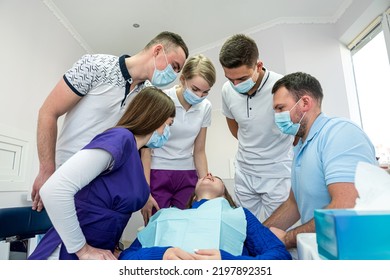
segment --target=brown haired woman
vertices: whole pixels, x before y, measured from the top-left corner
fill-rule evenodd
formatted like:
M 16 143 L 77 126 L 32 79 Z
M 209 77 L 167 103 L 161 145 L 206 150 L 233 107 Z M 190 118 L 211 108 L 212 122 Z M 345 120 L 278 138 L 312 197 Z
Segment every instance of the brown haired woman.
M 175 106 L 171 99 L 159 89 L 147 86 L 133 100 L 116 126 L 98 135 L 80 151 L 70 158 L 49 178 L 40 191 L 47 212 L 53 224 L 53 228 L 46 233 L 29 259 L 116 259 L 113 252 L 133 212 L 137 211 L 143 207 L 149 196 L 149 188 L 145 178 L 142 164 L 139 154 L 140 148 L 151 144 L 161 146 L 165 143 L 169 136 L 169 127 L 173 122 L 175 115 Z

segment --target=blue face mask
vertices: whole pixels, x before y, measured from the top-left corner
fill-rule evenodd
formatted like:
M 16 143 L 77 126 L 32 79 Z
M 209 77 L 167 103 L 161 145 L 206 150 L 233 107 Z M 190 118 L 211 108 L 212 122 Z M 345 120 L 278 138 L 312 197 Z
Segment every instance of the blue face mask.
M 302 117 L 298 123 L 293 123 L 290 116 L 290 113 L 299 102 L 301 99 L 291 108 L 291 110 L 278 113 L 275 113 L 275 122 L 278 127 L 282 133 L 295 136 L 299 130 L 301 122 L 306 113 L 307 112 L 304 113 Z
M 194 93 L 189 89 L 188 88 L 184 91 L 183 95 L 184 99 L 191 105 L 195 105 L 203 101 L 206 97 L 207 96 L 201 97 L 200 97 Z
M 165 127 L 162 135 L 161 135 L 156 131 L 154 131 L 151 137 L 147 143 L 146 146 L 150 148 L 160 148 L 168 141 L 170 134 L 170 130 L 168 125 L 165 125 Z
M 253 74 L 252 77 L 236 85 L 235 85 L 231 82 L 230 82 L 232 87 L 239 93 L 242 94 L 247 94 L 247 91 L 248 93 L 250 89 L 252 89 L 255 84 L 255 83 L 252 78 L 253 78 Z
M 155 64 L 155 68 L 151 82 L 154 86 L 161 87 L 165 86 L 171 83 L 176 79 L 177 75 L 177 74 L 173 69 L 171 64 L 169 64 L 164 50 L 163 50 L 165 58 L 167 63 L 167 67 L 163 70 L 159 70 L 156 68 L 156 64 Z M 155 59 L 154 62 L 155 63 Z

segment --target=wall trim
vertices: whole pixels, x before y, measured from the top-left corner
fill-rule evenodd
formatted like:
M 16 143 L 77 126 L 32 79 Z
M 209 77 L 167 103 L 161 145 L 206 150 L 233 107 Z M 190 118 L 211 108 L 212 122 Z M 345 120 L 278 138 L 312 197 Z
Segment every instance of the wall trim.
M 303 17 L 299 18 L 287 17 L 281 17 L 252 28 L 242 31 L 243 34 L 251 35 L 271 28 L 280 25 L 306 24 L 334 24 L 340 19 L 347 9 L 352 3 L 352 0 L 344 0 L 341 6 L 333 16 L 329 17 L 309 17 L 305 18 Z M 191 53 L 202 53 L 213 49 L 222 45 L 228 38 L 224 38 L 224 39 L 217 41 L 205 46 L 192 50 L 191 49 Z
M 31 190 L 30 181 L 32 170 L 32 140 L 26 133 L 0 124 L 0 152 L 1 156 L 0 165 L 0 193 L 3 192 L 27 191 Z
M 342 16 L 350 5 L 352 4 L 353 0 L 344 0 L 334 15 L 329 17 L 307 17 L 297 18 L 281 17 L 252 28 L 242 31 L 243 35 L 244 34 L 250 35 L 258 32 L 266 30 L 279 25 L 300 24 L 335 24 Z M 66 17 L 54 3 L 50 0 L 43 0 L 43 2 L 53 14 L 66 29 L 74 38 L 87 53 L 94 53 L 94 51 L 76 30 Z M 191 49 L 191 53 L 202 53 L 213 49 L 222 45 L 228 38 L 224 38 L 224 39 L 216 41 L 212 43 L 196 49 L 192 50 Z
M 50 0 L 43 0 L 43 2 L 58 20 L 72 36 L 80 45 L 87 53 L 94 53 L 94 51 L 83 38 L 76 30 L 67 18 L 54 3 Z

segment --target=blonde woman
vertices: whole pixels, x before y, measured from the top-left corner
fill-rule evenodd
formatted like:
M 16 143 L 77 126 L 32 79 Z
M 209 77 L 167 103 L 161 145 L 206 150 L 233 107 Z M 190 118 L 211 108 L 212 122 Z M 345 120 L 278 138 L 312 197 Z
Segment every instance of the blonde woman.
M 142 149 L 142 158 L 145 168 L 145 175 L 150 184 L 151 196 L 142 211 L 143 217 L 146 225 L 153 213 L 161 208 L 174 207 L 184 209 L 189 197 L 193 192 L 198 179 L 204 177 L 208 172 L 208 167 L 205 149 L 207 127 L 211 126 L 211 116 L 212 106 L 207 97 L 211 88 L 214 84 L 216 79 L 216 72 L 213 64 L 210 59 L 201 54 L 189 58 L 181 72 L 179 84 L 164 91 L 175 102 L 176 112 L 175 121 L 171 128 L 170 140 L 162 148 Z

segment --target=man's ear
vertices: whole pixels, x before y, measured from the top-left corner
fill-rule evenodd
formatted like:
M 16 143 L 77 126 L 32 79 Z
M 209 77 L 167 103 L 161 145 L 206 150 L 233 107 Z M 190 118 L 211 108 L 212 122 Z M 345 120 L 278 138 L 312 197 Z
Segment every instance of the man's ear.
M 163 47 L 163 45 L 161 44 L 155 44 L 157 45 L 153 46 L 153 56 L 154 56 L 156 57 L 161 51 L 162 53 Z
M 263 67 L 263 62 L 262 61 L 258 61 L 256 65 L 257 71 L 261 71 Z
M 303 106 L 301 106 L 301 110 L 304 112 L 306 112 L 310 110 L 314 105 L 314 100 L 311 96 L 307 95 L 303 95 L 305 96 L 302 96 L 301 100 L 303 101 Z

